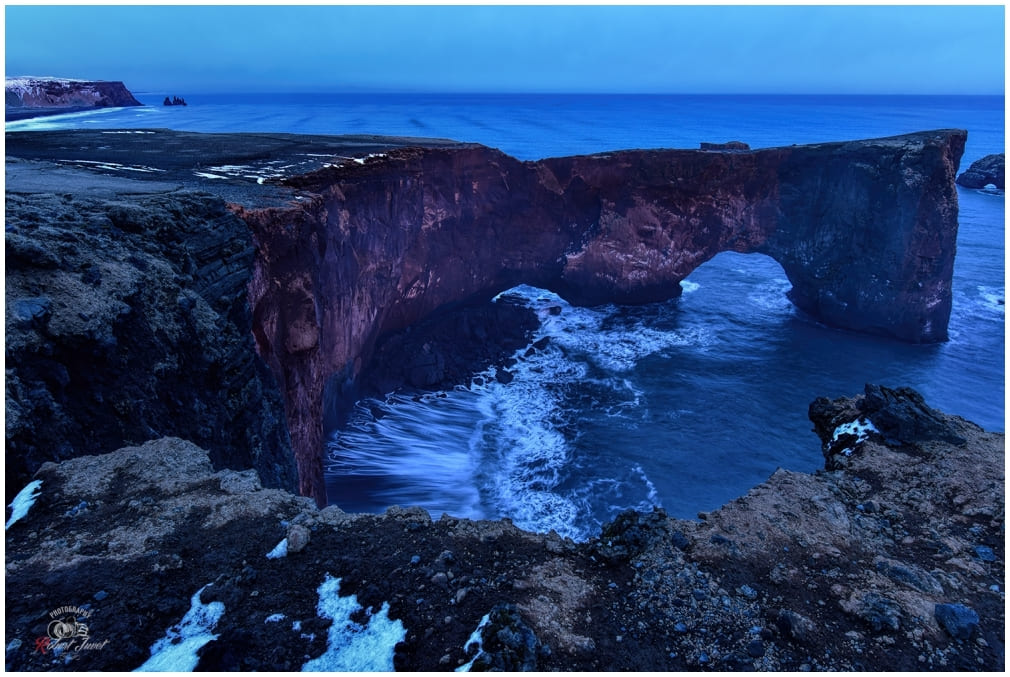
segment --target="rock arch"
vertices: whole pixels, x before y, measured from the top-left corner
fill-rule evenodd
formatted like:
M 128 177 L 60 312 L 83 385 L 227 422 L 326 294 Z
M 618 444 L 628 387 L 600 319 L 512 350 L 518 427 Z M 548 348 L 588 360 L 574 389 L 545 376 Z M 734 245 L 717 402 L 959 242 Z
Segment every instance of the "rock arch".
M 249 291 L 258 349 L 275 374 L 285 395 L 289 429 L 299 468 L 301 493 L 325 500 L 321 461 L 322 399 L 352 384 L 381 333 L 407 326 L 439 308 L 490 296 L 521 283 L 548 288 L 577 304 L 650 302 L 680 295 L 680 283 L 694 268 L 721 251 L 762 252 L 779 262 L 793 286 L 792 302 L 830 325 L 918 342 L 945 341 L 957 227 L 957 199 L 954 179 L 967 135 L 961 130 L 943 130 L 882 139 L 746 151 L 737 149 L 625 151 L 524 163 L 485 146 L 400 149 L 366 162 L 329 167 L 287 182 L 316 196 L 306 206 L 256 210 L 235 209 L 252 227 L 259 250 Z

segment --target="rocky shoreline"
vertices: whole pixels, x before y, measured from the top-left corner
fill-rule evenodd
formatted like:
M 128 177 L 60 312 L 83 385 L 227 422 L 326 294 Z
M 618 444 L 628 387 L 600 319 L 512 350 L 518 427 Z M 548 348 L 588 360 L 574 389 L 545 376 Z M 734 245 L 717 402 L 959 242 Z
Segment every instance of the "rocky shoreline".
M 382 515 L 351 515 L 277 489 L 263 489 L 254 471 L 213 470 L 206 451 L 178 438 L 162 438 L 111 453 L 44 465 L 35 476 L 42 484 L 35 505 L 6 531 L 6 667 L 10 670 L 133 670 L 151 658 L 151 647 L 197 605 L 224 606 L 192 659 L 199 670 L 295 670 L 327 653 L 328 637 L 339 624 L 319 615 L 320 589 L 329 578 L 338 578 L 341 600 L 353 594 L 361 607 L 344 625 L 403 624 L 388 647 L 392 667 L 401 670 L 450 670 L 461 666 L 549 670 L 1002 670 L 1004 666 L 1004 436 L 930 409 L 913 391 L 869 386 L 862 396 L 814 402 L 810 411 L 830 469 L 810 475 L 780 470 L 746 495 L 693 521 L 671 519 L 662 512 L 623 514 L 587 543 L 521 531 L 505 520 L 490 523 L 445 516 L 433 521 L 423 510 L 392 508 Z M 52 611 L 73 606 L 86 620 L 88 642 L 43 652 Z M 861 419 L 879 430 L 861 433 L 845 425 Z M 484 620 L 480 653 L 470 638 Z M 286 538 L 287 555 L 267 557 Z

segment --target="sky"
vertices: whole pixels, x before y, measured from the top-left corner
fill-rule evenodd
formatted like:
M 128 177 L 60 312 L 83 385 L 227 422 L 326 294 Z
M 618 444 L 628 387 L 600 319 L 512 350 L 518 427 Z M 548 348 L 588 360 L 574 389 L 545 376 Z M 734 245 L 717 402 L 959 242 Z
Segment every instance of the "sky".
M 1004 90 L 1004 6 L 437 6 L 5 6 L 5 75 L 36 75 L 124 81 L 133 92 L 223 93 L 228 92 L 559 92 L 648 93 L 1002 94 Z

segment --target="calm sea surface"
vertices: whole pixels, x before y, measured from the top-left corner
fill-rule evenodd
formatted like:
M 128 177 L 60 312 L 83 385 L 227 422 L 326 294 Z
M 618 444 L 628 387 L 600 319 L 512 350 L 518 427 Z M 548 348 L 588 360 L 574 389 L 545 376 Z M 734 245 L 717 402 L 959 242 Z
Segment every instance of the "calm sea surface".
M 777 262 L 761 255 L 721 254 L 692 273 L 679 300 L 642 307 L 574 308 L 546 291 L 525 287 L 517 289 L 542 316 L 540 335 L 551 336 L 548 350 L 518 364 L 512 383 L 458 388 L 441 397 L 394 393 L 379 405 L 388 413 L 378 421 L 362 406 L 349 429 L 331 436 L 328 484 L 331 500 L 347 510 L 378 511 L 391 504 L 422 505 L 433 513 L 478 517 L 510 516 L 519 526 L 584 538 L 622 509 L 658 505 L 680 518 L 715 508 L 767 478 L 778 467 L 810 472 L 822 466 L 819 443 L 806 416 L 808 403 L 818 396 L 836 397 L 860 392 L 865 382 L 916 387 L 935 406 L 995 430 L 1004 430 L 1004 196 L 959 188 L 960 224 L 949 342 L 940 345 L 916 346 L 827 328 L 798 313 L 784 297 L 790 286 Z M 524 159 L 628 148 L 697 148 L 701 141 L 743 140 L 753 148 L 877 137 L 938 128 L 965 128 L 970 133 L 961 171 L 975 159 L 1004 150 L 1003 98 L 988 97 L 807 97 L 787 96 L 269 95 L 189 96 L 189 107 L 161 108 L 165 92 L 138 95 L 148 106 L 9 123 L 6 130 L 68 128 L 165 128 L 209 132 L 239 131 L 423 136 L 480 142 Z M 564 311 L 555 317 L 545 310 L 560 303 Z

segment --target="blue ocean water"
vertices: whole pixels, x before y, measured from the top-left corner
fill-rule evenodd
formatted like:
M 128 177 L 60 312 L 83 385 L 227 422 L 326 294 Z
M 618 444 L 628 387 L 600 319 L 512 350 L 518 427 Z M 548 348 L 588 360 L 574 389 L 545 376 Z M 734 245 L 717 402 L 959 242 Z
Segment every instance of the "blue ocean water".
M 790 285 L 778 263 L 764 256 L 723 253 L 700 267 L 683 284 L 685 294 L 678 300 L 641 307 L 575 308 L 543 289 L 517 288 L 544 320 L 539 334 L 552 337 L 547 350 L 518 363 L 512 383 L 464 384 L 443 396 L 394 393 L 371 405 L 387 412 L 379 421 L 362 405 L 347 430 L 332 433 L 327 481 L 330 500 L 347 510 L 378 511 L 392 504 L 424 506 L 436 516 L 511 517 L 519 526 L 584 538 L 623 508 L 659 505 L 680 518 L 715 508 L 766 479 L 778 467 L 810 472 L 822 466 L 819 444 L 805 413 L 815 397 L 860 393 L 865 382 L 916 387 L 932 405 L 995 430 L 1004 430 L 1005 267 L 1003 195 L 959 188 L 960 222 L 949 342 L 920 347 L 827 328 L 796 311 L 784 296 Z M 369 133 L 444 138 L 483 143 L 524 159 L 632 148 L 697 148 L 701 141 L 742 140 L 753 148 L 877 137 L 953 126 L 970 132 L 961 170 L 977 159 L 1004 150 L 1004 103 L 1002 97 L 398 95 L 265 95 L 189 96 L 189 107 L 161 108 L 164 92 L 138 96 L 148 106 L 9 123 L 7 129 L 156 127 L 209 132 L 242 131 L 341 134 Z M 563 313 L 554 316 L 545 309 L 559 304 Z

